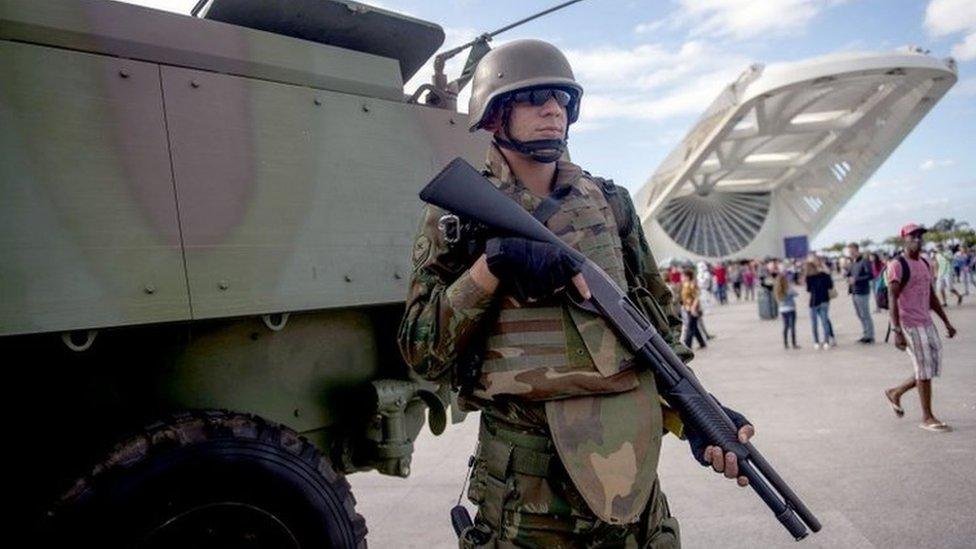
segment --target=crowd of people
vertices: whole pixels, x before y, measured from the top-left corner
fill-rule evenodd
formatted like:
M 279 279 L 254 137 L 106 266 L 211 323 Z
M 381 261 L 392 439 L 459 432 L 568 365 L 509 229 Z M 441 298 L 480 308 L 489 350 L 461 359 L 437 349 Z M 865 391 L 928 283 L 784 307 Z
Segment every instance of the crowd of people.
M 842 256 L 833 257 L 810 254 L 803 258 L 772 258 L 690 263 L 673 262 L 662 274 L 670 285 L 683 320 L 682 341 L 689 348 L 696 341 L 699 349 L 707 348 L 707 341 L 713 337 L 705 328 L 705 313 L 712 306 L 725 306 L 733 296 L 736 301 L 759 301 L 760 317 L 771 319 L 779 316 L 782 321 L 782 344 L 786 350 L 800 349 L 796 333 L 800 294 L 807 293 L 813 349 L 829 350 L 838 344 L 830 314 L 831 303 L 840 299 L 835 280 L 843 281 L 862 331 L 858 344 L 870 345 L 877 341 L 872 313 L 891 310 L 884 336 L 886 342 L 894 333 L 896 347 L 910 353 L 915 371 L 913 378 L 884 392 L 896 416 L 904 415 L 899 399 L 909 389 L 918 388 L 923 414 L 922 428 L 934 431 L 948 430 L 948 426 L 936 418 L 931 410 L 931 378 L 939 375 L 941 364 L 941 342 L 929 315 L 932 311 L 944 321 L 949 338 L 956 334 L 943 309 L 954 299 L 953 306 L 959 306 L 976 286 L 976 250 L 966 245 L 923 245 L 924 226 L 909 224 L 902 228 L 903 249 L 888 253 L 881 251 L 864 252 L 856 242 L 848 244 Z
M 839 297 L 834 278 L 844 280 L 855 312 L 862 325 L 862 336 L 857 343 L 870 344 L 877 340 L 871 314 L 887 308 L 887 274 L 889 264 L 901 255 L 901 251 L 890 252 L 878 251 L 863 252 L 857 243 L 850 243 L 842 256 L 833 257 L 811 253 L 804 258 L 772 258 L 690 263 L 672 262 L 662 274 L 668 282 L 684 322 L 682 339 L 687 347 L 698 341 L 699 348 L 705 348 L 712 337 L 704 327 L 705 312 L 713 305 L 721 306 L 733 301 L 755 301 L 758 292 L 768 292 L 783 323 L 783 344 L 785 349 L 799 349 L 796 340 L 796 317 L 798 300 L 802 291 L 808 293 L 813 347 L 817 349 L 829 349 L 837 344 L 830 316 L 830 304 Z M 934 292 L 944 307 L 948 307 L 950 296 L 958 306 L 976 287 L 976 250 L 967 246 L 937 244 L 922 252 L 921 257 L 932 273 Z

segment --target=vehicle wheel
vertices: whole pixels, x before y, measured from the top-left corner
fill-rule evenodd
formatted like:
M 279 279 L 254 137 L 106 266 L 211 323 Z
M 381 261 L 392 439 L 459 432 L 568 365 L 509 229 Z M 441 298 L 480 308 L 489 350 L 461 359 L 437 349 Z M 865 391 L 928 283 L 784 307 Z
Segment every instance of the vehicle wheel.
M 144 432 L 120 444 L 86 477 L 79 480 L 51 513 L 51 531 L 61 546 L 136 547 L 143 549 L 170 548 L 344 548 L 365 547 L 366 521 L 354 511 L 355 501 L 347 481 L 315 447 L 292 430 L 251 415 L 210 411 L 181 414 L 147 427 Z

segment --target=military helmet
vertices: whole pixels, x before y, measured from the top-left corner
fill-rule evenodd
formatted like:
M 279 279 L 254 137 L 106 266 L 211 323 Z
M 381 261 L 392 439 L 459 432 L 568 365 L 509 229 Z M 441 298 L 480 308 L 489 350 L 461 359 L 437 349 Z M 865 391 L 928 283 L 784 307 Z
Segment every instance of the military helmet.
M 492 50 L 482 58 L 475 69 L 469 106 L 469 130 L 474 131 L 482 127 L 491 112 L 496 100 L 515 90 L 537 87 L 559 87 L 571 92 L 574 98 L 567 108 L 567 117 L 570 124 L 576 121 L 579 111 L 579 99 L 584 89 L 576 82 L 569 62 L 559 49 L 547 42 L 535 39 L 523 39 L 507 43 Z

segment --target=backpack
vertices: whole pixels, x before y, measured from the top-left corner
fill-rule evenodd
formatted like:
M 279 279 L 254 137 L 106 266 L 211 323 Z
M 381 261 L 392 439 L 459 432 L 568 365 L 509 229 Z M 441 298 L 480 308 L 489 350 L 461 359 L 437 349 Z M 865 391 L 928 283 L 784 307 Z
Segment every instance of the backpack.
M 875 295 L 878 308 L 886 310 L 890 307 L 887 279 L 887 264 L 879 275 L 876 285 L 876 290 Z M 911 274 L 907 259 L 901 254 L 896 257 L 901 267 L 900 285 L 903 289 L 910 279 Z M 920 256 L 921 261 L 929 268 L 929 263 L 924 257 Z

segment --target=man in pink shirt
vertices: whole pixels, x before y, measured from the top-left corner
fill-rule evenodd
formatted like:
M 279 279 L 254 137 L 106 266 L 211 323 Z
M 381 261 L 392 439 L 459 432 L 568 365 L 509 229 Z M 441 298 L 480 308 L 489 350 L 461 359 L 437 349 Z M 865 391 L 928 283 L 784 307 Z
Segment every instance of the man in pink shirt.
M 898 349 L 907 351 L 912 359 L 915 375 L 900 385 L 886 390 L 885 395 L 896 415 L 900 417 L 905 414 L 900 404 L 901 395 L 917 387 L 924 420 L 919 426 L 924 429 L 936 432 L 950 431 L 949 426 L 935 417 L 931 409 L 931 379 L 940 375 L 942 356 L 942 343 L 928 311 L 934 310 L 944 323 L 947 330 L 947 337 L 952 338 L 957 333 L 943 309 L 941 303 L 932 291 L 933 274 L 929 265 L 920 255 L 925 227 L 912 223 L 902 227 L 900 234 L 904 244 L 904 255 L 891 261 L 888 266 L 887 278 L 891 300 L 890 310 L 891 328 L 895 335 L 895 344 Z

